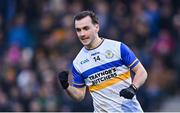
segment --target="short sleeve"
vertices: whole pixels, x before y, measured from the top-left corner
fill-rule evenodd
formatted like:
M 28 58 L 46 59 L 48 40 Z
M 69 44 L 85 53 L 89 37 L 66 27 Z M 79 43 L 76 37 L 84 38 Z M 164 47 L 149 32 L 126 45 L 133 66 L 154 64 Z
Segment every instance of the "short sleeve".
M 80 73 L 76 70 L 74 66 L 72 66 L 72 78 L 73 76 L 72 85 L 75 87 L 80 88 L 85 86 L 85 83 L 83 78 Z
M 124 64 L 131 69 L 135 67 L 139 62 L 139 61 L 136 57 L 132 50 L 126 45 L 123 43 L 122 42 L 120 47 L 121 53 L 121 57 Z

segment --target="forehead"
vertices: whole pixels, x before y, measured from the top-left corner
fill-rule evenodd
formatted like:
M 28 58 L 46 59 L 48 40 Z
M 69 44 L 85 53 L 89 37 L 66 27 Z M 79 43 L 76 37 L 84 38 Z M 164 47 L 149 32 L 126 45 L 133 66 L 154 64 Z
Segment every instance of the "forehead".
M 75 28 L 81 28 L 85 26 L 89 26 L 92 25 L 92 21 L 90 17 L 88 16 L 86 17 L 85 17 L 79 20 L 75 20 Z

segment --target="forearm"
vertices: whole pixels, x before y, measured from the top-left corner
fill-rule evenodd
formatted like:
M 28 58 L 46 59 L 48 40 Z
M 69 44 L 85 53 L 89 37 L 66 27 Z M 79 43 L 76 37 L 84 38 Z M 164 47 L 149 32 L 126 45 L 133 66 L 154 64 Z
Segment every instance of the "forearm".
M 66 91 L 71 98 L 77 101 L 82 101 L 84 99 L 85 95 L 86 88 L 85 87 L 81 88 L 77 88 L 69 85 L 69 86 L 66 90 Z
M 72 97 L 74 100 L 79 101 L 83 100 L 86 92 L 86 87 L 78 88 L 74 87 L 70 85 L 69 86 L 68 79 L 68 71 L 63 71 L 59 73 L 58 76 L 59 82 L 64 90 L 66 90 L 66 91 L 70 97 Z
M 147 78 L 147 73 L 143 66 L 141 65 L 143 64 L 138 64 L 137 68 L 138 67 L 141 67 L 135 71 L 135 75 L 133 81 L 132 85 L 133 83 L 137 89 L 138 88 L 142 85 L 143 85 Z

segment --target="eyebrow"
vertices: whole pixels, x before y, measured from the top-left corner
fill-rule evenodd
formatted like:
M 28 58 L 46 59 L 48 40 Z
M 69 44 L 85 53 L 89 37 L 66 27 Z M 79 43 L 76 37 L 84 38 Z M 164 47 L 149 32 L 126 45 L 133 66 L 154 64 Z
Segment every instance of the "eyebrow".
M 76 28 L 75 27 L 76 31 L 80 31 L 80 28 Z
M 89 26 L 85 26 L 81 28 L 76 27 L 75 29 L 77 30 L 89 28 Z

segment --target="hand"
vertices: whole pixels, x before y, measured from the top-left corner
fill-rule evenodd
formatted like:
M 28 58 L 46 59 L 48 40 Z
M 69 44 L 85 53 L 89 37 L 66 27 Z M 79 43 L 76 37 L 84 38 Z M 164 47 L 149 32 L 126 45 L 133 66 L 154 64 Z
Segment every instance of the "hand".
M 126 88 L 127 89 L 122 89 L 120 92 L 120 96 L 122 96 L 127 99 L 132 99 L 136 93 L 137 92 L 137 88 L 132 84 L 131 83 L 130 87 Z
M 61 84 L 63 88 L 63 89 L 67 89 L 69 85 L 68 80 L 68 76 L 69 72 L 67 71 L 63 71 L 59 73 L 58 76 L 59 81 Z

